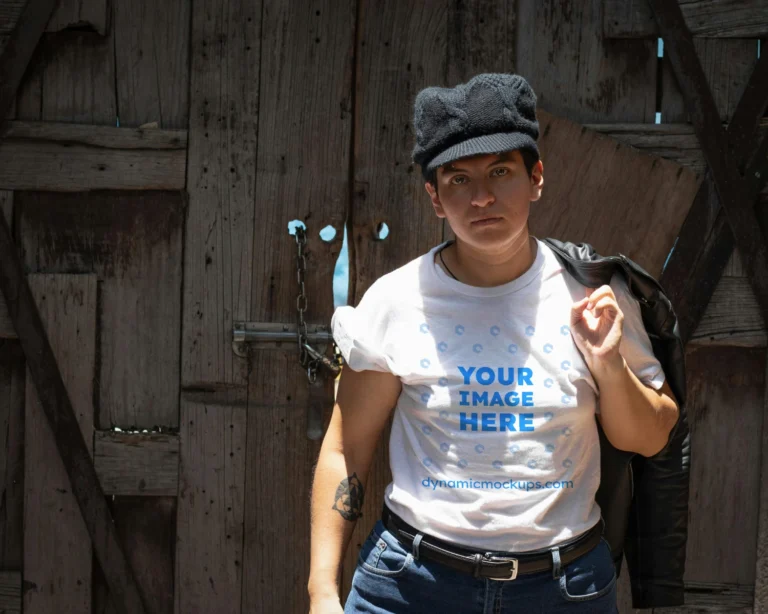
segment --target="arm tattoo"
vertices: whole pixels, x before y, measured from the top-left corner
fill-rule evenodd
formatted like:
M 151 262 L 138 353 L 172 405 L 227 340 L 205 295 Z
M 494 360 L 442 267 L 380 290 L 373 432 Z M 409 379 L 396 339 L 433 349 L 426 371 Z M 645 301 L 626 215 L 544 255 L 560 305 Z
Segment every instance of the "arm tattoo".
M 354 521 L 362 515 L 362 508 L 364 497 L 364 489 L 362 484 L 354 472 L 353 475 L 341 481 L 337 489 L 333 509 L 337 510 L 343 518 L 350 521 Z

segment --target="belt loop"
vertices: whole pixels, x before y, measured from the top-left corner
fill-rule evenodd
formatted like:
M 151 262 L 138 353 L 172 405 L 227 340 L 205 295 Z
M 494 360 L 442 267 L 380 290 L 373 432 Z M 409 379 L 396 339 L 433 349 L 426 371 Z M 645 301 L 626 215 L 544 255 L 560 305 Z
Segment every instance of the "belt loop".
M 412 544 L 412 552 L 414 559 L 419 560 L 419 546 L 421 541 L 423 537 L 423 533 L 418 533 L 414 538 Z
M 561 566 L 560 554 L 558 545 L 550 549 L 552 555 L 553 563 L 553 578 L 557 580 L 560 576 Z
M 474 564 L 473 577 L 478 578 L 480 574 L 480 565 L 482 556 L 478 553 L 474 554 Z

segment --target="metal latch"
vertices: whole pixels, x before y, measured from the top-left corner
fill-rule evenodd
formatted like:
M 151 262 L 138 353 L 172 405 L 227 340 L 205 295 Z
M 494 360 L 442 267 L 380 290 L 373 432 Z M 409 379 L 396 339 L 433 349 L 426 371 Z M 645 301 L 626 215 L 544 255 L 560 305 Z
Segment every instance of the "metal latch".
M 233 322 L 233 334 L 232 343 L 234 353 L 243 358 L 247 357 L 248 349 L 247 345 L 254 349 L 283 350 L 295 348 L 297 337 L 297 324 L 250 322 Z M 307 324 L 307 341 L 315 347 L 319 352 L 324 353 L 334 340 L 328 326 L 320 325 L 311 325 Z

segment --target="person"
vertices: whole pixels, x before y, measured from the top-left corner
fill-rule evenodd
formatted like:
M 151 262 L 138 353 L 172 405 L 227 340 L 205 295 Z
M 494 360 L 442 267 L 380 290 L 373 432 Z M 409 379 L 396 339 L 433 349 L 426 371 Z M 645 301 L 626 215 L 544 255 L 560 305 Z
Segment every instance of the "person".
M 417 94 L 413 117 L 416 139 L 412 157 L 420 166 L 435 215 L 447 221 L 455 237 L 375 280 L 357 305 L 336 308 L 331 329 L 344 361 L 331 421 L 323 441 L 313 481 L 309 591 L 312 614 L 364 612 L 392 613 L 617 612 L 616 572 L 595 495 L 600 482 L 600 449 L 596 419 L 613 446 L 651 456 L 665 446 L 679 409 L 643 325 L 639 306 L 620 275 L 598 289 L 581 286 L 562 266 L 549 246 L 528 231 L 530 205 L 540 199 L 544 185 L 535 94 L 522 75 L 485 73 L 453 88 L 428 87 Z M 377 442 L 393 410 L 389 449 L 392 480 L 385 490 L 382 513 L 361 548 L 343 611 L 338 594 L 337 573 L 365 498 L 369 470 Z

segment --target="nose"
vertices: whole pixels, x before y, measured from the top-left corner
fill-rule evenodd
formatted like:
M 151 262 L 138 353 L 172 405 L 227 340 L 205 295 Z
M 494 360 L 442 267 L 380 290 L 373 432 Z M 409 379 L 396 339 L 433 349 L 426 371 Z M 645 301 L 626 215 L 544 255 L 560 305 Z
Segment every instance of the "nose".
M 491 191 L 486 186 L 484 182 L 477 182 L 476 184 L 477 188 L 472 197 L 471 202 L 473 206 L 482 207 L 486 207 L 495 202 L 495 197 Z

